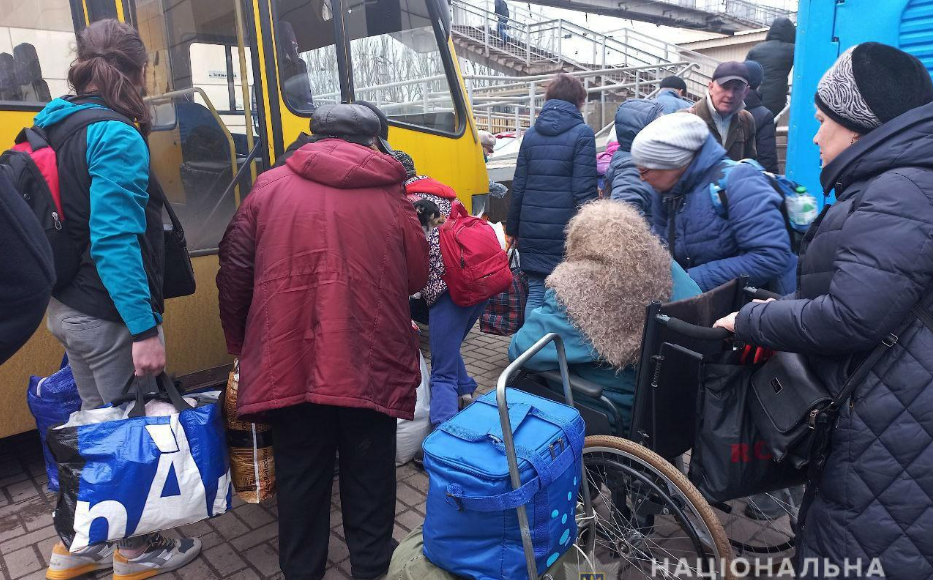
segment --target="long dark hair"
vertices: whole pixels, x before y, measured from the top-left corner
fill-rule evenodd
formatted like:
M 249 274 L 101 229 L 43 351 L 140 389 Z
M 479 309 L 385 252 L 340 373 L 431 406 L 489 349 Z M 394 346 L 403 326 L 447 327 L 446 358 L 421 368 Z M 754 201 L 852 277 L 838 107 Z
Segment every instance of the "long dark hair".
M 92 90 L 100 95 L 108 107 L 128 117 L 138 123 L 143 133 L 147 135 L 151 127 L 151 119 L 149 109 L 142 97 L 139 88 L 143 80 L 143 72 L 148 60 L 147 51 L 137 31 L 131 26 L 112 19 L 93 22 L 77 35 L 77 58 L 72 64 L 68 73 L 68 82 L 78 94 L 86 94 Z

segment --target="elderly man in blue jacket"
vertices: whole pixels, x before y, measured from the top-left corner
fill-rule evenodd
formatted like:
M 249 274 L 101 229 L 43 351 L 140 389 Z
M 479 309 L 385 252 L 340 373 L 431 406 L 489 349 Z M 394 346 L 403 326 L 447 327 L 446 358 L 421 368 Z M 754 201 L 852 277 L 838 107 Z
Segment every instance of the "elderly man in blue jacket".
M 671 254 L 704 292 L 742 275 L 748 275 L 752 285 L 767 287 L 783 276 L 796 263 L 781 212 L 782 200 L 759 171 L 750 165 L 730 163 L 724 149 L 710 134 L 705 122 L 693 115 L 674 114 L 661 117 L 644 128 L 634 140 L 631 155 L 641 177 L 660 194 L 655 196 L 652 214 L 654 232 L 666 241 Z M 725 204 L 718 195 L 721 207 L 717 207 L 710 185 L 719 184 L 728 173 Z
M 670 114 L 691 107 L 693 103 L 683 98 L 687 91 L 686 83 L 683 78 L 676 76 L 668 76 L 662 80 L 659 86 L 660 90 L 654 100 L 661 104 L 664 114 Z
M 615 127 L 619 147 L 612 157 L 606 176 L 606 194 L 613 200 L 626 202 L 634 206 L 650 223 L 652 214 L 651 210 L 655 193 L 651 186 L 641 180 L 637 169 L 632 160 L 631 149 L 634 139 L 641 130 L 664 113 L 663 106 L 658 102 L 645 99 L 630 99 L 620 105 L 616 112 Z

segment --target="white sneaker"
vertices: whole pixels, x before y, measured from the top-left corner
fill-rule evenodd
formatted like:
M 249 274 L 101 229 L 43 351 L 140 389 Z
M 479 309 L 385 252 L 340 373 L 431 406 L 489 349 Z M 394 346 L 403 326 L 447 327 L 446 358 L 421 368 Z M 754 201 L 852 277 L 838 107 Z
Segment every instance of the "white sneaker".
M 467 394 L 465 395 L 461 395 L 458 400 L 458 406 L 459 410 L 463 410 L 473 402 L 474 398 L 472 394 Z
M 69 552 L 61 542 L 54 546 L 46 576 L 47 580 L 69 580 L 99 570 L 110 569 L 113 565 L 114 548 L 109 544 L 104 544 L 88 547 L 76 553 Z
M 178 540 L 173 540 L 156 533 L 148 535 L 146 551 L 135 557 L 129 558 L 122 555 L 118 548 L 113 557 L 114 580 L 142 580 L 162 573 L 180 568 L 194 560 L 201 551 L 201 541 L 196 538 L 186 538 Z

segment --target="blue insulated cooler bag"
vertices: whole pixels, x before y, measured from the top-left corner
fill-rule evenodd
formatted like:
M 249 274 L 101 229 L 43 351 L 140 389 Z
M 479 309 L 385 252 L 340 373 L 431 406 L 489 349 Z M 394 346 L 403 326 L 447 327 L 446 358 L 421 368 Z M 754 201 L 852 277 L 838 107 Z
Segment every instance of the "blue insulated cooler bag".
M 578 412 L 571 407 L 509 388 L 507 397 L 522 486 L 516 490 L 512 489 L 494 391 L 490 392 L 436 429 L 424 442 L 424 465 L 430 480 L 424 528 L 424 554 L 435 565 L 456 575 L 477 580 L 527 580 L 528 574 L 516 509 L 521 504 L 526 507 L 537 568 L 541 573 L 552 565 L 573 545 L 577 535 L 575 512 L 581 475 L 584 423 Z
M 55 493 L 59 490 L 58 471 L 55 461 L 46 442 L 47 430 L 54 425 L 67 422 L 71 413 L 79 410 L 82 404 L 66 354 L 58 371 L 46 378 L 31 376 L 27 392 L 27 402 L 30 410 L 35 419 L 42 443 L 44 457 L 48 479 L 48 490 Z

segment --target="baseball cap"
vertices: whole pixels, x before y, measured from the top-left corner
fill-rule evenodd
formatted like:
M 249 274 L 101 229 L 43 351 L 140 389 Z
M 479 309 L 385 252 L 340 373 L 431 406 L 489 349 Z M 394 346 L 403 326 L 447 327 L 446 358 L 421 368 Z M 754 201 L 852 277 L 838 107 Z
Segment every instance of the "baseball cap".
M 749 72 L 748 68 L 744 63 L 736 61 L 722 62 L 715 70 L 712 79 L 718 83 L 723 84 L 733 80 L 740 80 L 747 84 L 749 83 Z

